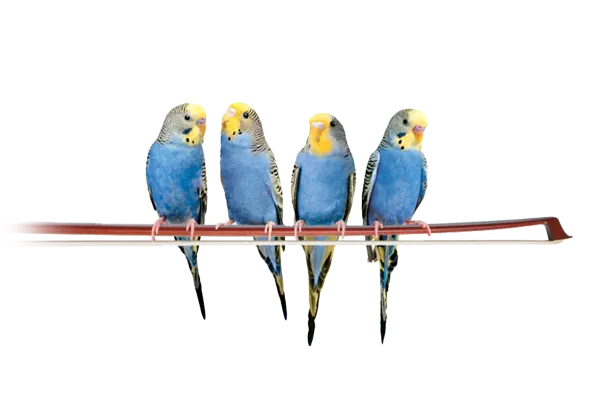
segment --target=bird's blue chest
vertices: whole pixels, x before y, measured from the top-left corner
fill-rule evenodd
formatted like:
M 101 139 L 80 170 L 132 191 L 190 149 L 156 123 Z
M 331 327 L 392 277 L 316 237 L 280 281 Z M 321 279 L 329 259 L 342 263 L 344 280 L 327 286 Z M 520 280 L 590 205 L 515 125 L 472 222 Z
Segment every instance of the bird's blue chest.
M 146 173 L 147 181 L 158 214 L 166 217 L 169 222 L 176 223 L 182 223 L 192 218 L 197 218 L 200 211 L 199 193 L 201 182 L 201 169 L 204 161 L 202 147 L 190 147 L 166 144 L 162 145 L 156 141 L 151 148 Z
M 240 224 L 264 224 L 268 221 L 277 222 L 277 214 L 273 197 L 273 190 L 271 186 L 269 171 L 269 160 L 267 154 L 251 154 L 249 148 L 243 144 L 228 141 L 225 136 L 221 136 L 221 176 L 230 217 Z M 238 138 L 238 142 L 244 138 Z
M 413 216 L 421 189 L 423 164 L 422 154 L 416 151 L 381 150 L 380 159 L 376 178 L 369 206 L 368 220 L 370 225 L 374 220 L 378 220 L 385 224 L 402 224 Z
M 350 159 L 346 159 L 342 157 L 320 157 L 305 153 L 298 155 L 298 163 L 300 171 L 297 194 L 297 204 L 299 219 L 303 220 L 309 225 L 329 225 L 343 219 L 346 207 L 348 192 L 348 181 L 353 165 Z

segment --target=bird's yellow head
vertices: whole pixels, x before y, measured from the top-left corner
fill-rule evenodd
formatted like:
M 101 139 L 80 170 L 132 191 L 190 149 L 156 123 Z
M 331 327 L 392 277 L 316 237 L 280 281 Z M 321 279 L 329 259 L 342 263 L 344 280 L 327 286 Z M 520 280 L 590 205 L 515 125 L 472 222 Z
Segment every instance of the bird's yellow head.
M 386 130 L 388 142 L 393 146 L 402 150 L 416 150 L 421 151 L 424 132 L 428 124 L 427 116 L 420 111 L 412 109 L 404 109 L 394 115 L 390 121 Z
M 164 121 L 159 140 L 171 143 L 183 144 L 189 146 L 200 146 L 203 142 L 206 129 L 206 112 L 202 107 L 196 104 L 186 103 L 174 107 L 167 115 Z
M 309 121 L 310 128 L 309 137 L 309 148 L 311 152 L 320 155 L 325 155 L 332 152 L 334 146 L 334 142 L 330 131 L 332 128 L 336 128 L 336 120 L 332 115 L 325 113 L 318 113 L 311 117 Z
M 257 114 L 250 106 L 244 103 L 238 102 L 230 105 L 222 118 L 222 135 L 226 135 L 228 140 L 231 141 L 245 134 L 251 136 L 254 134 L 255 130 L 261 128 L 261 124 Z

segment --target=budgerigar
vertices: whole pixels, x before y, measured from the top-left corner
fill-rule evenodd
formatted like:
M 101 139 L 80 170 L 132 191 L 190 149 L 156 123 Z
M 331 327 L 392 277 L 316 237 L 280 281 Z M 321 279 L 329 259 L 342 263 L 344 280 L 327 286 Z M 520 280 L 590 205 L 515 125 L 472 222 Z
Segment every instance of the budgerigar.
M 173 108 L 166 116 L 158 137 L 150 149 L 146 165 L 146 178 L 151 201 L 159 216 L 152 229 L 152 239 L 155 240 L 155 234 L 159 232 L 160 225 L 164 223 L 179 224 L 186 224 L 191 237 L 175 237 L 176 240 L 200 239 L 194 236 L 194 224 L 203 224 L 207 208 L 207 186 L 205 162 L 202 145 L 206 128 L 206 112 L 200 105 L 186 103 Z M 205 319 L 205 308 L 198 269 L 197 246 L 179 247 L 186 257 L 193 279 L 203 318 Z
M 270 240 L 273 225 L 283 225 L 283 199 L 281 185 L 275 158 L 265 138 L 261 122 L 257 113 L 245 103 L 233 103 L 222 118 L 221 146 L 221 179 L 225 194 L 230 221 L 224 224 L 266 225 L 265 232 L 269 235 L 265 237 L 255 237 L 255 240 Z M 287 320 L 287 310 L 282 273 L 281 256 L 284 246 L 257 246 L 260 255 L 267 265 L 275 280 L 284 316 Z M 279 241 L 284 238 L 274 238 Z
M 413 215 L 423 200 L 427 186 L 427 162 L 421 150 L 424 131 L 428 123 L 426 116 L 421 111 L 406 109 L 397 113 L 391 118 L 379 147 L 369 158 L 364 182 L 362 198 L 362 211 L 364 225 L 374 225 L 375 237 L 380 240 L 396 240 L 398 236 L 378 235 L 378 229 L 385 225 L 418 224 L 431 234 L 429 227 L 426 223 L 411 220 Z M 381 341 L 384 341 L 387 317 L 387 296 L 391 274 L 398 262 L 398 254 L 396 246 L 379 246 L 373 247 L 367 246 L 369 263 L 379 259 L 380 269 L 381 301 L 380 321 Z
M 292 201 L 295 213 L 295 233 L 297 237 L 303 225 L 336 225 L 343 236 L 351 209 L 356 180 L 355 165 L 346 138 L 343 126 L 333 115 L 320 113 L 315 115 L 309 120 L 310 130 L 308 139 L 304 147 L 297 156 L 292 175 Z M 312 344 L 321 291 L 332 262 L 334 246 L 303 246 L 308 270 L 309 281 L 308 344 Z M 306 240 L 337 240 L 337 236 L 329 237 L 301 237 Z

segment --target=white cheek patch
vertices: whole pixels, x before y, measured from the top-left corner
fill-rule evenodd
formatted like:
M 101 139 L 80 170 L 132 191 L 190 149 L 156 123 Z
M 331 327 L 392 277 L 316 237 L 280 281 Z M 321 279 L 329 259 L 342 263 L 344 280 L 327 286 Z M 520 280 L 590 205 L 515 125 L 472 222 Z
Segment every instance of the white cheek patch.
M 324 123 L 320 122 L 313 122 L 312 125 L 313 128 L 320 129 L 324 129 Z

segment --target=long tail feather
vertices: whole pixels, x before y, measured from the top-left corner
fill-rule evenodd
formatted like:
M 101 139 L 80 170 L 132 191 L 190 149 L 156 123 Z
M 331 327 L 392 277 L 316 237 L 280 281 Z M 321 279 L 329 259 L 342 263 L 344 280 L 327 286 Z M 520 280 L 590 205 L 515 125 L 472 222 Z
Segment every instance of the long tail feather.
M 309 329 L 308 336 L 308 344 L 311 345 L 313 340 L 315 328 L 315 320 L 317 316 L 319 304 L 320 296 L 320 289 L 313 287 L 309 282 L 309 310 L 308 314 L 309 318 L 308 325 Z
M 309 285 L 309 319 L 308 324 L 309 328 L 308 337 L 308 342 L 311 346 L 314 336 L 315 326 L 315 320 L 317 316 L 320 298 L 320 294 L 325 282 L 326 277 L 330 269 L 334 250 L 334 246 L 304 246 L 308 271 Z M 309 240 L 336 240 L 338 237 L 305 237 Z
M 381 341 L 383 345 L 386 332 L 387 320 L 387 298 L 391 276 L 391 274 L 398 262 L 398 254 L 395 246 L 379 246 L 376 248 L 380 266 L 380 286 L 381 290 L 380 301 L 380 327 Z M 388 240 L 388 236 L 379 236 L 379 240 L 383 241 Z M 392 236 L 393 241 L 398 237 Z
M 275 282 L 275 287 L 277 290 L 277 295 L 279 298 L 279 302 L 281 305 L 281 312 L 283 315 L 283 320 L 287 320 L 287 298 L 285 292 L 285 285 L 283 281 L 283 275 L 272 275 Z
M 258 252 L 267 265 L 270 271 L 274 276 L 280 301 L 282 308 L 284 319 L 287 320 L 287 306 L 285 297 L 281 264 L 281 246 L 257 246 Z M 268 237 L 254 237 L 255 240 L 266 240 Z M 282 239 L 278 237 L 274 239 Z
M 194 285 L 198 300 L 202 316 L 205 321 L 206 317 L 205 304 L 204 302 L 201 283 L 197 265 L 197 247 L 191 246 L 187 246 L 185 247 L 178 247 L 181 251 L 186 257 L 187 262 L 194 281 Z M 191 237 L 175 237 L 176 240 L 189 240 Z

